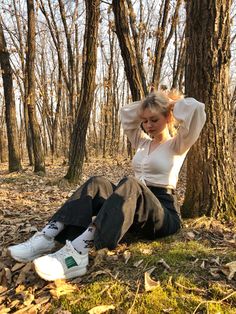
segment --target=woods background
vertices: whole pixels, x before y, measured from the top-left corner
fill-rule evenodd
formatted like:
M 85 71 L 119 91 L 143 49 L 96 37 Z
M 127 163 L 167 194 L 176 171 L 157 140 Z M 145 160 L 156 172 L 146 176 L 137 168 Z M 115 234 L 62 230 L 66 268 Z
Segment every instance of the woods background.
M 34 166 L 34 172 L 45 173 L 45 158 L 49 157 L 52 162 L 60 156 L 69 166 L 65 178 L 75 183 L 81 175 L 84 157 L 88 160 L 92 156 L 115 157 L 120 154 L 131 157 L 132 151 L 122 132 L 118 115 L 119 109 L 125 104 L 143 97 L 150 91 L 151 86 L 158 88 L 176 88 L 187 96 L 195 97 L 206 104 L 207 122 L 201 137 L 191 150 L 188 159 L 187 191 L 183 209 L 184 216 L 199 216 L 203 214 L 224 218 L 235 218 L 235 168 L 233 162 L 234 150 L 236 87 L 236 31 L 235 27 L 236 13 L 236 1 L 211 0 L 197 1 L 170 0 L 106 1 L 18 0 L 2 0 L 0 4 L 0 56 L 1 70 L 0 97 L 0 162 L 8 162 L 10 171 L 20 171 L 24 161 Z

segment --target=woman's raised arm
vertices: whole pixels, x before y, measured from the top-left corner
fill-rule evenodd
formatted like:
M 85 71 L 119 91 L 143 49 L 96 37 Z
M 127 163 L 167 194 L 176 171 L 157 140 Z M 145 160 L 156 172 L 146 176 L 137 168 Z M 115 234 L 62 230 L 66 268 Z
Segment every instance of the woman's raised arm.
M 137 101 L 127 105 L 123 106 L 120 110 L 120 114 L 122 126 L 125 134 L 126 134 L 132 145 L 135 149 L 139 146 L 138 145 L 142 139 L 144 139 L 151 138 L 141 129 L 140 124 L 141 126 L 141 120 L 138 113 L 141 105 L 141 101 Z
M 206 119 L 205 107 L 204 103 L 202 103 L 193 98 L 185 98 L 176 102 L 174 106 L 173 113 L 175 119 L 180 122 L 180 124 L 177 135 L 174 138 L 173 142 L 173 146 L 175 153 L 180 155 L 184 153 L 196 142 L 205 123 Z

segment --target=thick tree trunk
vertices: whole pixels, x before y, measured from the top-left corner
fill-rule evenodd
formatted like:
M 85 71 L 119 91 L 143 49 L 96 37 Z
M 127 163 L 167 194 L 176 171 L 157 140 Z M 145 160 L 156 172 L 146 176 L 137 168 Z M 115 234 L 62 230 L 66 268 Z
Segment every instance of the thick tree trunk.
M 129 26 L 127 18 L 127 11 L 125 5 L 125 0 L 117 1 L 113 0 L 112 5 L 115 18 L 115 22 L 116 32 L 118 38 L 125 69 L 125 71 L 130 88 L 133 100 L 139 100 L 145 95 L 144 88 L 142 85 L 142 80 L 138 65 L 138 61 L 136 56 L 134 47 L 132 43 L 129 31 Z
M 94 100 L 94 94 L 96 85 L 95 81 L 97 58 L 97 45 L 98 31 L 100 12 L 100 0 L 86 0 L 86 21 L 84 39 L 84 45 L 83 52 L 84 60 L 82 76 L 82 82 L 80 98 L 79 109 L 77 113 L 77 117 L 72 136 L 70 151 L 69 168 L 65 178 L 72 182 L 77 182 L 79 179 L 82 172 L 82 168 L 85 154 L 85 148 L 86 134 L 89 121 L 90 115 Z
M 192 96 L 206 104 L 207 121 L 201 137 L 191 150 L 188 157 L 187 176 L 187 187 L 185 199 L 183 206 L 183 212 L 184 216 L 199 216 L 204 214 L 218 218 L 231 219 L 236 217 L 235 182 L 235 170 L 233 166 L 233 152 L 232 137 L 230 137 L 230 126 L 232 121 L 228 86 L 229 76 L 230 46 L 230 9 L 231 1 L 217 0 L 189 0 L 187 3 L 187 27 L 186 31 L 187 49 L 186 76 L 185 80 L 186 88 L 186 95 Z
M 126 0 L 129 10 L 130 25 L 132 32 L 134 43 L 135 50 L 137 58 L 137 64 L 139 71 L 142 83 L 142 85 L 144 92 L 145 95 L 148 94 L 148 91 L 147 87 L 145 74 L 144 70 L 143 61 L 140 44 L 140 40 L 139 35 L 137 31 L 136 22 L 136 17 L 131 0 Z M 140 24 L 143 23 L 142 19 L 141 21 L 140 19 Z
M 28 81 L 27 91 L 26 96 L 27 94 L 27 103 L 29 119 L 30 128 L 32 136 L 32 140 L 34 159 L 34 172 L 45 172 L 45 166 L 43 150 L 40 135 L 40 130 L 39 125 L 37 120 L 35 104 L 35 74 L 34 70 L 35 54 L 35 21 L 34 4 L 34 0 L 27 0 L 28 22 L 28 30 L 27 43 L 28 45 L 26 61 L 26 68 Z
M 17 128 L 15 100 L 13 85 L 12 70 L 11 68 L 9 52 L 7 50 L 6 43 L 3 31 L 1 20 L 0 21 L 0 62 L 2 73 L 3 85 L 4 89 L 5 107 L 5 114 L 7 130 L 8 146 L 8 154 L 9 160 L 8 158 L 9 171 L 12 172 L 21 170 L 20 154 L 19 150 Z

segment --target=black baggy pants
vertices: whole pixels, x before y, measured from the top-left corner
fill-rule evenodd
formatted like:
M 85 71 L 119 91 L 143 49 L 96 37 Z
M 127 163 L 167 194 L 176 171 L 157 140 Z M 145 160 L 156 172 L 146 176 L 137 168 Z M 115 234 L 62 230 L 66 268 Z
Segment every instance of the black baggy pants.
M 73 193 L 73 194 L 53 216 L 51 220 L 63 222 L 66 226 L 64 230 L 55 238 L 62 243 L 67 239 L 72 240 L 84 231 L 90 224 L 93 216 L 96 216 L 94 223 L 96 227 L 94 243 L 96 249 L 100 249 L 104 248 L 113 249 L 130 228 L 140 231 L 143 234 L 144 238 L 153 239 L 169 235 L 175 233 L 180 227 L 181 223 L 177 204 L 176 197 L 165 188 L 146 186 L 136 179 L 132 177 L 126 177 L 121 180 L 117 186 L 116 186 L 104 177 L 100 176 L 96 177 L 92 177 Z

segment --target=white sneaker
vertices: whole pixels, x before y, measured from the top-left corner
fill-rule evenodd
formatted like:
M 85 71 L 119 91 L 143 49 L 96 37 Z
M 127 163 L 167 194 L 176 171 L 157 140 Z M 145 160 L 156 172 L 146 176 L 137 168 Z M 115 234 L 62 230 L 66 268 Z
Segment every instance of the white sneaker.
M 36 259 L 34 261 L 35 270 L 40 277 L 48 281 L 60 279 L 69 279 L 84 275 L 87 271 L 87 267 L 89 262 L 88 253 L 84 254 L 80 254 L 75 250 L 70 241 L 67 240 L 65 246 L 58 251 L 52 254 L 47 255 Z
M 27 262 L 32 261 L 36 258 L 42 256 L 43 254 L 51 252 L 55 245 L 54 239 L 51 239 L 47 237 L 41 232 L 37 232 L 35 235 L 28 240 L 27 241 L 20 244 L 8 247 L 8 252 L 11 256 L 11 257 L 17 261 L 22 262 Z

